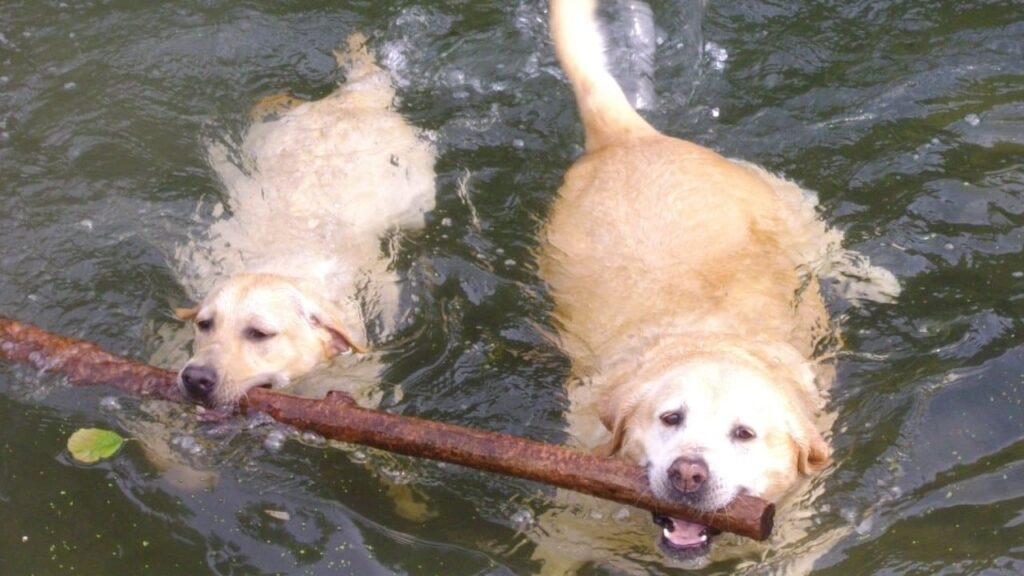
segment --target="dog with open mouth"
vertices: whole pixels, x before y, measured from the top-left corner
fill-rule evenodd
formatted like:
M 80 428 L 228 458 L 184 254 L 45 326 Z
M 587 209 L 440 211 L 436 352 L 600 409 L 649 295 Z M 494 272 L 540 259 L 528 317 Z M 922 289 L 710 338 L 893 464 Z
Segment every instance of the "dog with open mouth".
M 310 103 L 283 96 L 267 97 L 256 109 L 238 152 L 212 145 L 209 159 L 226 187 L 230 215 L 213 223 L 204 239 L 187 244 L 178 254 L 183 282 L 190 292 L 206 295 L 198 306 L 176 310 L 178 317 L 195 323 L 194 353 L 178 374 L 180 386 L 193 401 L 211 407 L 231 407 L 253 386 L 283 387 L 338 355 L 367 350 L 364 312 L 372 313 L 386 327 L 398 313 L 398 281 L 382 243 L 393 230 L 419 228 L 435 200 L 434 150 L 393 108 L 395 94 L 389 73 L 377 66 L 365 47 L 366 39 L 357 33 L 349 39 L 347 50 L 335 55 L 346 79 L 332 94 Z
M 830 422 L 824 406 L 833 369 L 828 360 L 838 341 L 820 292 L 819 278 L 848 262 L 873 274 L 888 299 L 900 291 L 894 277 L 841 249 L 841 235 L 819 220 L 813 195 L 755 165 L 725 158 L 703 146 L 661 134 L 638 115 L 605 65 L 595 0 L 551 0 L 550 26 L 558 58 L 571 84 L 585 131 L 585 152 L 567 172 L 541 235 L 540 273 L 552 293 L 559 343 L 574 363 L 569 388 L 569 430 L 580 445 L 646 466 L 651 489 L 657 496 L 709 511 L 722 507 L 743 493 L 778 502 L 829 463 L 830 448 L 824 434 Z M 706 562 L 716 533 L 707 527 L 675 518 L 654 516 L 661 529 L 660 548 L 671 557 L 694 566 Z M 577 544 L 580 559 L 566 561 L 570 546 L 540 556 L 571 572 L 597 544 Z M 584 534 L 579 522 L 563 531 Z

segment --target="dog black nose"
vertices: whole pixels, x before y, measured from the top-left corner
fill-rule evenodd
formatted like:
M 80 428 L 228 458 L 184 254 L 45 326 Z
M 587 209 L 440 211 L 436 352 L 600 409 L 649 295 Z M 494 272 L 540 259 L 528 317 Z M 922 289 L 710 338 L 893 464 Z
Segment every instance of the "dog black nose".
M 709 476 L 709 471 L 706 462 L 701 458 L 692 458 L 680 457 L 675 460 L 669 469 L 668 474 L 670 482 L 675 489 L 684 494 L 693 494 L 702 488 L 705 484 Z
M 204 401 L 208 399 L 214 388 L 217 382 L 217 374 L 215 370 L 207 366 L 197 365 L 187 365 L 181 373 L 181 381 L 185 391 L 191 398 Z

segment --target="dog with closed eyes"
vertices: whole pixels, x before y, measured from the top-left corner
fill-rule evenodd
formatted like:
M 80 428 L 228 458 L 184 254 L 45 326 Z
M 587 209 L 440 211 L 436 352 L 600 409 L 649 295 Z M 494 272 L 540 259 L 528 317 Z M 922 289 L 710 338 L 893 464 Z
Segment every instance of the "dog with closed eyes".
M 832 371 L 820 352 L 835 335 L 820 292 L 818 278 L 832 262 L 842 261 L 841 236 L 818 219 L 812 194 L 754 165 L 726 158 L 694 143 L 660 134 L 637 113 L 605 66 L 594 0 L 551 0 L 550 26 L 558 58 L 571 84 L 585 132 L 585 153 L 569 168 L 541 235 L 540 272 L 552 295 L 559 342 L 572 361 L 574 377 L 568 391 L 570 431 L 580 445 L 645 466 L 652 491 L 662 499 L 680 501 L 700 510 L 716 510 L 743 493 L 778 502 L 828 464 L 826 393 Z M 636 555 L 637 525 L 620 526 L 595 511 L 596 521 L 552 511 L 536 553 L 550 572 L 573 572 L 607 543 L 609 550 Z M 692 567 L 707 563 L 715 534 L 710 528 L 681 519 L 657 516 L 662 557 Z M 875 271 L 891 297 L 899 290 L 891 273 Z
M 179 248 L 174 260 L 185 290 L 202 301 L 197 305 L 176 310 L 178 317 L 193 324 L 194 342 L 192 357 L 182 359 L 182 330 L 160 331 L 163 341 L 150 360 L 156 365 L 182 364 L 178 384 L 191 400 L 214 410 L 215 416 L 229 410 L 254 386 L 289 387 L 292 392 L 317 396 L 334 389 L 343 389 L 363 404 L 375 406 L 382 395 L 380 360 L 367 352 L 367 317 L 384 338 L 399 316 L 398 278 L 385 245 L 393 231 L 418 229 L 435 203 L 434 152 L 418 131 L 394 110 L 395 93 L 389 73 L 373 62 L 361 34 L 354 34 L 335 56 L 346 81 L 321 100 L 306 102 L 280 95 L 263 99 L 252 112 L 253 119 L 236 154 L 219 145 L 210 147 L 209 160 L 227 190 L 226 213 L 200 237 Z M 140 441 L 149 459 L 172 488 L 189 491 L 216 486 L 220 471 L 207 457 L 182 457 L 181 439 L 206 441 L 191 418 L 170 427 L 165 424 L 179 408 L 143 402 L 142 415 L 121 422 Z M 373 461 L 366 467 L 381 479 L 400 516 L 419 522 L 433 514 L 412 485 L 391 483 Z
M 194 307 L 178 309 L 176 315 L 195 324 L 194 353 L 178 374 L 180 386 L 193 401 L 213 407 L 231 406 L 253 386 L 283 387 L 340 354 L 366 351 L 366 334 L 362 311 L 367 306 L 386 324 L 398 313 L 397 278 L 382 247 L 382 239 L 389 231 L 421 227 L 435 200 L 434 150 L 392 107 L 395 95 L 389 74 L 377 66 L 363 45 L 366 39 L 357 34 L 349 39 L 347 51 L 336 56 L 347 80 L 327 97 L 310 103 L 279 97 L 265 100 L 256 112 L 235 159 L 223 147 L 212 147 L 209 159 L 227 189 L 229 216 L 214 223 L 204 241 L 188 244 L 179 256 L 187 289 L 206 296 Z

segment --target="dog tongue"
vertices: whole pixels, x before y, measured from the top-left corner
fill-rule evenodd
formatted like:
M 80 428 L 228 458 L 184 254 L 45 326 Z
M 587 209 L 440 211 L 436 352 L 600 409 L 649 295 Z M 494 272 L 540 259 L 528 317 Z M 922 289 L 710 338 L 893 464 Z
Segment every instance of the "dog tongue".
M 696 546 L 704 544 L 707 540 L 707 527 L 703 525 L 689 522 L 672 517 L 672 529 L 665 528 L 663 532 L 664 538 L 671 544 L 679 548 Z

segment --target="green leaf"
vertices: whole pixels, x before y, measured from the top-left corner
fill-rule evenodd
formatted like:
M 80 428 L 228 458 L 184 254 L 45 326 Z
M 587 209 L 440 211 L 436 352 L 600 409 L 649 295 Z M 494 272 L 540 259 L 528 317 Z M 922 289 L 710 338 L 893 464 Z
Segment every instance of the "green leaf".
M 67 442 L 67 448 L 74 459 L 84 463 L 93 463 L 111 457 L 120 449 L 124 442 L 124 438 L 114 432 L 95 428 L 78 430 L 70 436 Z

